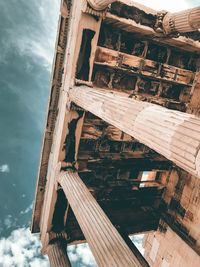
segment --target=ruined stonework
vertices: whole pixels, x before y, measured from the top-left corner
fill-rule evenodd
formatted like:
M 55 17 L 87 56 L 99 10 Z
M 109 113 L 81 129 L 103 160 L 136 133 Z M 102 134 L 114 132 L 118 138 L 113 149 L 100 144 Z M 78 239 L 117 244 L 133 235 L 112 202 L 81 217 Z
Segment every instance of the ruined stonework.
M 153 267 L 171 267 L 169 266 L 178 267 L 190 267 L 188 266 L 198 267 L 200 264 L 200 259 L 199 255 L 195 253 L 193 249 L 189 246 L 173 231 L 168 227 L 165 232 L 160 232 L 150 233 L 146 235 L 142 245 L 145 247 L 145 257 L 149 263 Z
M 52 266 L 71 266 L 66 251 L 67 246 L 87 241 L 99 266 L 111 267 L 120 266 L 156 266 L 169 267 L 182 266 L 184 255 L 177 250 L 177 258 L 165 256 L 165 243 L 170 256 L 170 243 L 172 239 L 176 240 L 175 244 L 182 247 L 194 261 L 199 258 L 200 250 L 199 200 L 200 174 L 200 78 L 199 6 L 194 9 L 172 14 L 166 11 L 158 12 L 130 0 L 115 1 L 111 0 L 62 0 L 61 5 L 52 75 L 50 99 L 38 176 L 32 224 L 32 233 L 40 233 L 44 253 L 49 255 Z M 131 242 L 128 236 L 137 233 L 148 233 L 144 244 L 146 260 Z M 155 257 L 155 246 L 159 257 Z

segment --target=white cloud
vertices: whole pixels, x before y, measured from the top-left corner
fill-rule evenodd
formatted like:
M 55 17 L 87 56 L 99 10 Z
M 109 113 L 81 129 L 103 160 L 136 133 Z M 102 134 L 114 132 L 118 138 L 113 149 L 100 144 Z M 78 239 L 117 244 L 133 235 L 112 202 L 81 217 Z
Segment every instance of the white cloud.
M 92 267 L 97 267 L 94 257 L 90 249 L 89 248 L 88 244 L 82 244 L 74 246 L 69 246 L 68 249 L 68 254 L 69 258 L 72 263 L 78 262 L 81 265 L 77 265 L 79 266 L 85 267 L 83 266 Z
M 32 202 L 25 210 L 21 211 L 20 212 L 21 215 L 29 213 L 31 210 L 32 212 L 33 204 Z
M 29 229 L 24 227 L 25 228 L 20 228 L 13 231 L 8 238 L 0 238 L 0 267 L 9 267 L 11 266 L 16 267 L 49 267 L 49 262 L 47 256 L 43 257 L 41 255 L 41 245 L 39 240 L 38 235 L 31 234 Z M 89 248 L 88 244 L 81 244 L 74 246 L 68 246 L 68 255 L 73 266 L 77 266 L 86 267 L 97 267 L 95 260 Z M 143 235 L 135 235 L 131 237 L 131 238 L 134 243 L 143 254 L 144 250 L 142 246 Z M 11 219 L 11 215 L 7 216 Z
M 20 40 L 18 44 L 18 48 L 20 49 L 20 45 L 25 41 L 24 46 L 23 44 L 24 53 L 30 54 L 38 58 L 43 60 L 45 66 L 50 70 L 53 59 L 54 50 L 55 44 L 55 38 L 57 30 L 58 17 L 60 4 L 60 0 L 42 0 L 37 2 L 39 3 L 38 10 L 42 21 L 43 33 L 41 34 L 36 34 L 30 35 L 28 39 L 26 35 L 23 36 L 22 40 Z M 51 8 L 46 9 L 48 8 L 45 7 L 50 4 Z
M 47 257 L 41 257 L 41 245 L 37 235 L 31 234 L 29 228 L 21 228 L 14 230 L 8 238 L 0 238 L 0 267 L 9 267 L 11 266 L 16 267 L 49 267 L 49 262 Z M 72 263 L 76 263 L 80 266 L 85 267 L 95 267 L 97 266 L 95 262 L 94 258 L 87 244 L 83 244 L 76 246 L 68 246 L 68 254 L 70 259 Z
M 173 12 L 179 11 L 190 8 L 192 5 L 191 1 L 185 0 L 180 0 L 176 1 L 172 0 L 163 1 L 159 0 L 153 0 L 149 1 L 145 0 L 134 0 L 134 1 L 142 4 L 156 10 L 165 10 Z
M 19 39 L 16 39 L 15 45 L 19 52 L 21 56 L 25 55 L 35 57 L 40 59 L 43 61 L 43 65 L 48 68 L 51 66 L 53 57 L 53 52 L 50 48 L 52 45 L 53 40 L 50 40 L 49 47 L 46 47 L 46 44 L 37 40 L 33 40 L 33 39 L 27 36 L 25 38 L 25 36 Z M 30 67 L 31 66 L 28 66 L 28 70 Z
M 48 80 L 46 84 L 46 80 L 50 78 L 49 74 L 53 60 L 54 51 L 58 21 L 60 0 L 35 0 L 31 1 L 21 0 L 20 5 L 16 3 L 12 5 L 11 1 L 0 1 L 0 8 L 1 12 L 5 17 L 5 25 L 10 25 L 3 27 L 3 33 L 0 39 L 0 46 L 3 53 L 0 53 L 0 64 L 11 66 L 16 69 L 17 60 L 19 60 L 19 66 L 20 70 L 16 70 L 9 73 L 10 81 L 2 76 L 1 78 L 11 92 L 17 95 L 22 103 L 21 104 L 29 113 L 40 131 L 44 126 L 44 113 L 44 108 L 47 104 L 47 94 Z M 16 57 L 14 64 L 12 65 L 11 53 Z M 19 80 L 17 76 L 18 71 L 20 75 L 24 75 L 24 77 Z M 14 146 L 20 142 L 17 139 L 21 137 L 12 137 L 16 139 Z M 30 101 L 27 101 L 29 98 L 34 105 L 30 105 Z M 35 86 L 36 88 L 35 93 L 32 92 Z M 40 100 L 37 98 L 40 94 Z M 32 81 L 28 79 L 31 77 Z
M 17 24 L 12 21 L 10 13 L 9 5 L 5 2 L 0 3 L 0 7 L 3 9 L 5 14 L 8 12 L 7 19 L 12 26 L 6 29 L 6 38 L 2 38 L 1 43 L 4 51 L 3 55 L 0 55 L 0 62 L 6 63 L 6 55 L 9 54 L 10 49 L 15 48 L 21 56 L 29 56 L 36 61 L 40 60 L 40 64 L 42 65 L 50 71 L 53 58 L 55 42 L 55 38 L 57 30 L 58 17 L 59 11 L 60 0 L 41 0 L 39 1 L 33 1 L 33 5 L 35 14 L 35 22 L 30 19 L 30 23 L 23 23 Z M 27 12 L 31 12 L 30 7 L 24 0 L 22 2 L 23 7 L 27 9 Z M 26 70 L 30 70 L 31 66 L 27 66 L 24 62 Z M 45 8 L 50 5 L 52 8 Z M 39 19 L 39 24 L 35 23 Z
M 131 239 L 134 244 L 138 249 L 142 255 L 144 255 L 144 251 L 145 251 L 143 247 L 143 244 L 144 234 L 138 234 L 130 236 Z
M 7 267 L 13 266 L 14 267 L 39 267 L 37 266 L 44 267 L 49 267 L 49 264 L 47 258 L 40 258 L 40 244 L 39 240 L 37 236 L 31 234 L 29 229 L 27 228 L 20 228 L 18 229 L 13 231 L 9 237 L 0 239 L 0 266 Z
M 12 215 L 7 215 L 5 219 L 4 220 L 4 224 L 7 229 L 9 229 L 12 225 L 13 221 L 12 223 Z
M 16 228 L 18 223 L 18 218 L 14 217 L 10 214 L 7 215 L 3 218 L 0 220 L 0 233 L 4 233 L 2 232 L 4 231 L 8 232 L 6 231 L 9 230 Z
M 0 172 L 2 173 L 6 173 L 10 172 L 10 169 L 8 164 L 4 164 L 0 166 Z

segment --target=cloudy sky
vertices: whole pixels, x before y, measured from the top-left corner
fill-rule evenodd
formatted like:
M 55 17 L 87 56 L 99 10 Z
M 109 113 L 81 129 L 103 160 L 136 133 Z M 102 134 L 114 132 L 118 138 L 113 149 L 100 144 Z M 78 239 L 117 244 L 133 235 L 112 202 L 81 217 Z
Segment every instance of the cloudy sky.
M 42 135 L 44 127 L 44 120 L 50 88 L 49 83 L 50 79 L 51 63 L 52 63 L 60 0 L 0 0 L 0 119 L 0 233 L 0 267 L 8 267 L 12 266 L 23 267 L 29 266 L 36 267 L 38 266 L 45 267 L 49 266 L 46 259 L 39 256 L 40 245 L 37 236 L 31 235 L 28 228 L 31 220 L 32 206 L 34 195 L 36 177 L 38 166 Z M 199 0 L 168 0 L 164 1 L 158 0 L 138 0 L 137 2 L 148 5 L 155 9 L 167 9 L 171 11 L 175 11 L 191 7 L 199 4 Z M 70 247 L 70 256 L 74 266 L 95 266 L 94 260 L 86 245 L 76 248 Z

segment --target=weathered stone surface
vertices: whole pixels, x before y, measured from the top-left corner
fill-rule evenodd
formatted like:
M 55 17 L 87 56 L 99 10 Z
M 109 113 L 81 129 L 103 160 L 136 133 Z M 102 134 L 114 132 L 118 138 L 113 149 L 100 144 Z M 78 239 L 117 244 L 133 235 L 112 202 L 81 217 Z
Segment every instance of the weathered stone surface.
M 63 242 L 61 241 L 63 240 L 56 239 L 56 240 L 52 242 L 52 243 L 48 245 L 47 250 L 47 254 L 49 259 L 50 265 L 52 267 L 71 267 L 71 265 L 66 251 L 66 247 L 65 247 Z
M 110 4 L 116 1 L 117 0 L 87 0 L 91 7 L 95 9 L 96 10 L 103 10 Z
M 193 266 L 195 267 L 200 266 L 200 258 L 182 239 L 174 232 L 168 227 L 167 228 L 165 233 L 156 232 L 152 233 L 146 235 L 144 242 L 145 252 L 145 257 L 149 263 L 153 267 L 171 267 L 169 266 L 178 267 L 186 267 Z
M 166 33 L 177 32 L 181 33 L 190 32 L 197 30 L 200 28 L 200 7 L 198 7 L 190 9 L 175 13 L 167 13 L 167 14 L 164 18 L 163 23 L 164 29 Z
M 128 267 L 132 266 L 139 267 L 141 265 L 137 258 L 131 251 L 116 229 L 112 224 L 99 205 L 80 178 L 76 172 L 68 171 L 60 174 L 57 179 L 61 185 L 65 193 L 67 198 L 79 224 L 97 262 L 98 266 L 102 267 L 106 267 L 110 266 L 115 267 L 119 266 Z
M 122 94 L 97 88 L 89 88 L 85 86 L 80 87 L 74 87 L 70 92 L 70 99 L 78 105 L 118 128 L 153 149 L 185 170 L 194 175 L 200 177 L 200 166 L 199 162 L 200 152 L 200 142 L 199 138 L 200 134 L 200 119 L 192 115 L 170 110 L 156 105 L 138 101 L 128 98 L 126 94 Z

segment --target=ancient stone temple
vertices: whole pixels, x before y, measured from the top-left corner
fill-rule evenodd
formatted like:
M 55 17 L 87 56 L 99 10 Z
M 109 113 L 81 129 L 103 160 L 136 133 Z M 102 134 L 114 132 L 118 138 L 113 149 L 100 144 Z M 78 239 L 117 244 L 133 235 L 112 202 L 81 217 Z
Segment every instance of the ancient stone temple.
M 48 255 L 51 266 L 59 267 L 71 266 L 67 253 L 67 246 L 87 242 L 95 258 L 97 265 L 101 267 L 132 267 L 136 266 L 189 267 L 200 267 L 200 106 L 200 19 L 200 7 L 175 13 L 164 11 L 158 12 L 130 0 L 115 1 L 111 0 L 62 0 L 61 5 L 52 75 L 51 90 L 38 177 L 32 224 L 32 233 L 40 233 L 43 253 Z M 144 257 L 130 240 L 129 236 L 139 233 L 146 233 L 143 244 L 145 251 Z

